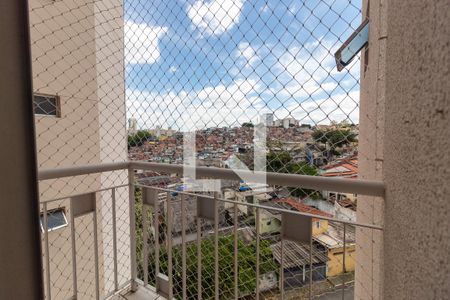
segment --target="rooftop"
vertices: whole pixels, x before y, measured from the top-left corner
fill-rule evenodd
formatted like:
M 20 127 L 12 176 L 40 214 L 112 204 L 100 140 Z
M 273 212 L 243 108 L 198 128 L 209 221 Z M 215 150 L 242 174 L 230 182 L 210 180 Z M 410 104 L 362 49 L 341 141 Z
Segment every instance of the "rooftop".
M 285 204 L 288 206 L 287 208 L 296 210 L 300 212 L 307 213 L 324 217 L 332 217 L 332 215 L 328 213 L 297 201 L 295 199 L 289 198 L 284 198 L 279 200 L 275 202 L 281 204 Z
M 322 167 L 322 176 L 327 177 L 336 177 L 353 178 L 357 178 L 358 174 L 358 160 L 355 156 L 351 158 L 348 158 L 336 161 L 326 166 Z
M 329 222 L 327 231 L 321 234 L 314 236 L 315 240 L 324 246 L 330 249 L 339 248 L 344 246 L 344 228 L 342 224 L 338 224 L 334 222 Z M 350 225 L 346 225 L 345 240 L 347 245 L 351 245 L 355 244 L 356 239 L 355 238 L 355 227 Z
M 306 265 L 309 265 L 309 258 L 310 245 L 307 243 L 300 243 L 294 242 L 287 240 L 283 240 L 283 257 L 284 259 L 283 263 L 285 268 L 294 268 Z M 328 260 L 327 254 L 320 250 L 315 246 L 313 246 L 313 257 L 312 255 L 313 264 L 326 263 Z M 273 254 L 275 260 L 279 263 L 281 262 L 281 246 L 282 248 L 281 241 L 270 246 L 272 250 Z

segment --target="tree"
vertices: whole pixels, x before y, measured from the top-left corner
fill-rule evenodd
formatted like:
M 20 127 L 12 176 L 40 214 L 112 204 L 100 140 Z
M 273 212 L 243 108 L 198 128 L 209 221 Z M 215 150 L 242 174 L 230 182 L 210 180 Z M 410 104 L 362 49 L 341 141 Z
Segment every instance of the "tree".
M 221 293 L 220 298 L 223 299 L 232 298 L 234 291 L 234 266 L 233 262 L 234 252 L 234 237 L 230 235 L 219 237 L 218 243 L 219 270 L 219 289 Z M 254 291 L 256 287 L 256 276 L 255 272 L 256 268 L 256 242 L 254 241 L 248 244 L 239 238 L 238 243 L 238 289 L 240 293 L 250 293 Z M 214 289 L 214 239 L 204 239 L 201 244 L 202 266 L 202 299 L 214 299 L 215 292 Z M 187 284 L 192 298 L 197 298 L 197 250 L 195 244 L 191 244 L 188 248 L 188 268 L 187 273 L 192 275 Z M 260 243 L 260 275 L 277 269 L 274 263 L 269 241 L 263 240 Z M 177 292 L 181 295 L 181 290 Z
M 356 141 L 356 135 L 347 129 L 339 129 L 335 130 L 315 130 L 312 135 L 315 141 L 320 143 L 327 144 L 333 152 L 337 148 L 344 146 Z
M 234 291 L 234 238 L 232 235 L 220 236 L 218 240 L 219 284 L 220 298 L 225 299 L 232 298 Z M 252 293 L 256 288 L 256 276 L 255 272 L 256 268 L 256 242 L 246 243 L 238 238 L 238 291 L 243 294 Z M 215 248 L 214 239 L 210 238 L 206 238 L 201 241 L 201 275 L 202 299 L 214 299 L 215 293 L 214 285 L 215 279 Z M 189 243 L 186 248 L 186 287 L 188 299 L 196 299 L 198 295 L 197 273 L 198 271 L 198 253 L 196 243 Z M 176 299 L 182 299 L 182 250 L 180 246 L 172 248 L 172 279 L 174 283 L 174 287 L 173 294 Z M 265 240 L 260 240 L 260 262 L 259 266 L 261 275 L 278 269 L 273 260 L 273 257 L 269 242 Z M 162 243 L 159 254 L 160 273 L 168 274 L 168 252 Z M 155 265 L 153 259 L 149 265 L 149 282 L 154 284 Z
M 266 159 L 267 171 L 270 172 L 290 173 L 289 165 L 292 163 L 292 158 L 289 153 L 284 151 L 282 152 L 274 152 L 270 151 L 267 155 Z
M 318 176 L 318 171 L 315 166 L 310 165 L 305 162 L 293 162 L 292 158 L 288 152 L 283 151 L 278 153 L 273 152 L 269 152 L 267 156 L 267 171 L 272 172 L 277 172 L 284 173 L 305 175 L 314 176 Z M 308 189 L 296 188 L 289 188 L 290 191 L 293 196 L 302 197 L 304 196 L 319 197 L 319 195 L 316 191 Z
M 218 238 L 219 272 L 219 283 L 220 299 L 234 298 L 234 235 L 225 235 Z M 246 244 L 242 239 L 238 238 L 238 291 L 243 294 L 252 293 L 256 288 L 256 240 Z M 215 261 L 215 244 L 213 238 L 207 237 L 202 239 L 200 248 L 202 265 L 201 271 L 202 299 L 214 299 L 215 293 L 214 285 Z M 187 293 L 188 299 L 197 299 L 198 292 L 197 287 L 197 266 L 198 253 L 196 243 L 189 243 L 186 248 L 186 255 Z M 143 247 L 142 206 L 142 194 L 140 188 L 135 188 L 135 195 L 136 245 L 138 262 L 138 278 L 143 279 L 142 251 Z M 176 299 L 182 299 L 182 249 L 179 245 L 172 248 L 173 276 L 173 294 Z M 274 262 L 269 240 L 260 240 L 260 258 L 259 262 L 260 274 L 279 270 Z M 168 274 L 168 253 L 164 241 L 160 241 L 160 250 L 159 255 L 160 273 Z M 155 258 L 154 253 L 150 253 L 148 266 L 149 284 L 155 285 Z M 147 225 L 152 226 L 152 216 L 150 207 Z M 149 233 L 149 243 L 154 245 L 154 237 Z
M 132 147 L 136 147 L 140 146 L 152 136 L 147 130 L 140 130 L 135 133 L 136 134 L 130 135 L 128 137 L 128 148 Z
M 242 125 L 242 127 L 247 127 L 252 128 L 255 126 L 250 122 L 244 122 Z
M 318 175 L 318 171 L 315 167 L 303 162 L 300 163 L 295 163 L 290 166 L 290 173 L 303 175 L 316 176 Z M 320 196 L 318 192 L 314 190 L 301 188 L 290 188 L 290 191 L 291 195 L 298 197 L 303 197 L 308 196 L 314 198 L 319 198 Z

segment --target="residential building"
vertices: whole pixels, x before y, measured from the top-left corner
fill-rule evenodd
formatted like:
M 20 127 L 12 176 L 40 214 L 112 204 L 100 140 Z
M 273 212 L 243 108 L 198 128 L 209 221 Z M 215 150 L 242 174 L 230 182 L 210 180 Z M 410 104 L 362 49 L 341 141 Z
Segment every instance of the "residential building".
M 273 126 L 280 127 L 282 127 L 286 129 L 291 127 L 298 126 L 299 124 L 299 122 L 294 118 L 290 117 L 290 118 L 279 119 L 275 121 L 274 120 Z
M 326 277 L 336 276 L 348 272 L 353 272 L 355 269 L 355 227 L 348 225 L 345 234 L 345 244 L 344 241 L 344 235 L 343 226 L 336 224 L 325 219 L 312 218 L 312 236 L 315 242 L 320 244 L 319 249 L 328 256 L 326 263 Z M 330 214 L 292 199 L 282 199 L 276 202 L 279 205 L 302 212 L 325 217 L 332 217 L 332 215 Z M 344 251 L 345 253 L 345 265 L 344 262 Z
M 259 231 L 262 235 L 269 234 L 276 234 L 280 233 L 281 227 L 281 216 L 279 213 L 265 209 L 260 209 L 260 212 Z M 270 207 L 270 202 L 261 202 L 262 205 Z
M 129 118 L 128 121 L 128 135 L 131 135 L 136 133 L 137 131 L 137 119 L 135 118 Z
M 176 132 L 177 131 L 170 128 L 166 129 L 161 128 L 161 126 L 157 126 L 157 128 L 148 130 L 150 134 L 151 134 L 158 138 L 163 137 L 172 137 Z
M 285 280 L 284 285 L 285 289 L 301 287 L 307 285 L 310 280 L 310 248 L 308 243 L 302 243 L 302 244 L 287 240 L 287 241 L 280 242 L 270 245 L 274 256 L 274 260 L 280 265 L 283 264 L 283 271 Z M 326 280 L 327 264 L 328 258 L 326 252 L 319 248 L 313 245 L 313 255 L 312 257 L 313 273 L 312 281 L 321 281 Z M 283 252 L 284 261 L 282 263 L 282 246 L 284 247 Z
M 273 113 L 263 113 L 260 119 L 260 123 L 264 124 L 266 126 L 273 126 L 274 122 L 274 118 Z
M 241 186 L 237 191 L 232 189 L 226 189 L 224 192 L 226 199 L 233 199 L 238 202 L 256 204 L 267 200 L 273 198 L 270 194 L 273 190 L 273 188 L 266 185 L 260 185 L 253 188 Z M 253 215 L 254 208 L 244 205 L 237 205 L 240 212 L 246 215 Z M 229 204 L 225 206 L 229 208 L 233 205 Z
M 123 6 L 108 0 L 97 1 L 95 5 L 76 1 L 54 1 L 44 4 L 39 0 L 30 0 L 29 6 L 33 85 L 35 95 L 46 95 L 46 100 L 51 102 L 51 97 L 56 97 L 57 114 L 41 109 L 35 116 L 37 164 L 39 169 L 48 169 L 121 162 L 127 159 L 125 116 L 124 56 L 123 41 Z M 73 225 L 70 219 L 71 213 L 69 199 L 47 203 L 48 219 L 54 219 L 55 213 L 64 215 L 67 221 L 66 226 L 55 228 L 49 228 L 48 237 L 50 261 L 48 267 L 52 276 L 51 291 L 55 297 L 68 298 L 73 294 L 71 280 L 60 280 L 72 277 L 72 250 L 69 241 Z M 40 201 L 98 190 L 127 183 L 127 171 L 119 171 L 109 174 L 97 174 L 39 183 Z M 84 225 L 75 230 L 77 252 L 88 254 L 77 256 L 80 297 L 89 298 L 95 296 L 94 255 L 93 243 L 94 231 L 93 220 L 89 214 L 74 218 L 76 222 Z M 111 205 L 107 204 L 110 193 L 96 193 L 99 253 L 98 257 L 100 269 L 99 275 L 100 295 L 111 286 L 113 256 L 107 244 L 111 240 L 109 233 L 112 227 Z M 116 189 L 116 206 L 125 216 L 128 212 L 128 187 Z M 118 268 L 124 272 L 129 272 L 130 265 L 124 260 L 126 254 L 122 252 Z M 118 228 L 129 228 L 129 219 L 118 219 Z M 129 248 L 129 241 L 121 239 L 117 246 L 121 249 Z M 44 220 L 42 203 L 40 207 L 42 224 Z M 132 130 L 136 123 L 130 119 Z M 108 15 L 103 14 L 104 9 L 108 11 Z
M 326 251 L 328 257 L 327 266 L 327 270 L 326 274 L 328 278 L 349 272 L 354 272 L 356 259 L 355 252 L 355 228 L 349 224 L 346 228 L 345 237 L 345 245 L 344 242 L 343 226 L 339 224 L 339 225 L 329 221 L 327 225 L 327 230 L 314 236 L 314 240 L 318 242 Z M 345 254 L 345 264 L 344 261 L 344 252 Z
M 320 171 L 320 175 L 325 177 L 334 178 L 347 178 L 354 179 L 358 178 L 358 161 L 357 157 L 346 158 L 338 159 L 326 165 L 321 167 Z M 341 206 L 348 207 L 352 207 L 356 206 L 357 194 L 351 193 L 338 193 L 331 191 L 322 191 L 322 196 L 327 199 L 333 203 L 337 201 Z

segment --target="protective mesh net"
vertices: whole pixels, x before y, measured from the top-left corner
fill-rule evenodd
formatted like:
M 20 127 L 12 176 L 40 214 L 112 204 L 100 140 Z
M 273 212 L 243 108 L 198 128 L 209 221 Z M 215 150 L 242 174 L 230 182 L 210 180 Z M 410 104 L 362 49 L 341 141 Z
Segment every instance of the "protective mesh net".
M 39 164 L 42 168 L 125 160 L 128 154 L 130 159 L 182 163 L 182 132 L 195 131 L 199 164 L 222 167 L 231 165 L 230 157 L 236 156 L 252 168 L 253 124 L 263 123 L 267 126 L 267 170 L 278 172 L 315 174 L 330 163 L 355 157 L 359 122 L 359 57 L 341 72 L 336 71 L 334 53 L 361 22 L 361 3 L 357 1 L 216 1 L 192 1 L 184 3 L 173 1 L 145 1 L 131 0 L 124 3 L 111 1 L 30 1 L 30 7 L 35 103 Z
M 270 205 L 265 204 L 258 208 L 220 198 L 216 202 L 217 217 L 212 213 L 199 212 L 198 207 L 200 194 L 196 195 L 158 187 L 143 186 L 136 190 L 136 208 L 138 276 L 146 284 L 157 287 L 160 283 L 157 278 L 162 274 L 173 279 L 171 283 L 173 296 L 177 299 L 214 299 L 217 293 L 220 299 L 246 298 L 279 299 L 282 293 L 286 299 L 303 299 L 335 297 L 339 298 L 345 295 L 346 299 L 353 299 L 355 278 L 354 273 L 356 260 L 355 237 L 355 226 L 322 219 L 313 219 L 313 240 L 312 245 L 307 241 L 294 241 L 282 237 L 283 214 L 289 206 L 278 203 Z M 146 196 L 141 193 L 143 189 L 156 192 L 152 197 L 156 202 L 149 205 L 141 203 Z M 373 234 L 376 230 L 361 228 L 368 234 Z M 325 244 L 331 240 L 336 244 L 332 246 Z M 169 260 L 173 264 L 169 275 Z M 364 290 L 363 295 L 369 295 L 370 290 Z M 207 195 L 209 201 L 213 201 L 212 195 Z M 363 270 L 364 276 L 369 275 L 367 270 Z M 217 229 L 213 219 L 217 218 Z M 299 211 L 291 210 L 293 214 Z
M 330 177 L 356 178 L 358 174 L 359 94 L 360 60 L 358 56 L 339 73 L 336 68 L 334 53 L 362 22 L 361 1 L 319 0 L 310 1 L 232 0 L 157 1 L 137 0 L 115 1 L 111 0 L 29 0 L 37 149 L 39 168 L 44 169 L 136 160 L 179 164 L 183 162 L 183 133 L 195 132 L 197 165 L 234 168 L 238 159 L 250 169 L 254 168 L 254 128 L 259 124 L 266 125 L 266 171 Z M 106 277 L 102 278 L 104 294 L 112 290 L 111 256 L 112 238 L 109 233 L 112 221 L 110 195 L 98 191 L 127 184 L 127 171 L 117 171 L 40 182 L 41 201 L 97 190 L 99 233 L 103 247 L 100 261 Z M 222 198 L 255 203 L 294 202 L 317 208 L 340 219 L 355 220 L 358 195 L 271 185 L 261 193 L 240 182 L 223 183 Z M 279 254 L 280 248 L 275 218 L 269 208 L 262 221 L 269 234 L 260 241 L 261 260 L 266 270 L 262 292 L 266 298 L 276 297 L 280 289 Z M 68 242 L 68 228 L 49 232 L 51 249 L 63 254 L 51 258 L 52 285 L 59 299 L 67 298 L 73 291 L 65 282 L 70 280 L 69 252 L 71 248 L 51 238 Z M 126 266 L 129 259 L 128 186 L 115 196 L 121 212 L 116 215 L 119 262 Z M 79 263 L 80 280 L 92 287 L 92 257 L 89 246 L 93 237 L 92 220 L 82 217 L 76 225 L 82 246 L 77 255 L 89 258 L 87 264 Z M 234 272 L 227 249 L 231 246 L 227 229 L 234 226 L 234 207 L 220 207 L 219 267 L 229 274 Z M 240 209 L 237 217 L 240 233 L 238 253 L 255 250 L 256 223 L 254 214 Z M 182 189 L 181 177 L 159 172 L 140 172 L 135 177 L 144 185 Z M 309 277 L 307 268 L 298 264 L 284 271 L 286 296 L 291 289 L 297 296 Z M 238 291 L 242 297 L 255 297 L 254 261 L 240 256 L 243 261 Z M 323 270 L 324 250 L 318 246 L 312 249 L 318 263 L 312 278 L 325 280 L 327 270 Z M 210 257 L 205 255 L 204 295 L 214 295 Z M 188 245 L 188 278 L 197 278 L 195 241 L 194 246 Z M 309 251 L 309 246 L 288 244 L 284 254 L 294 258 Z M 207 255 L 211 244 L 212 225 L 203 225 L 204 241 L 200 247 Z M 230 277 L 220 286 L 221 298 L 234 297 L 234 285 L 228 285 Z M 143 225 L 137 221 L 138 254 L 142 254 Z M 150 208 L 147 235 L 150 250 L 154 228 Z M 188 221 L 187 236 L 197 237 L 195 218 Z M 174 271 L 181 263 L 180 248 L 174 247 Z M 174 289 L 182 293 L 179 273 L 174 276 Z M 194 281 L 187 296 L 194 299 L 198 289 Z M 149 270 L 154 267 L 155 255 L 150 251 L 148 255 Z M 174 200 L 174 211 L 178 213 L 181 209 L 179 195 Z M 86 298 L 96 297 L 80 284 L 79 291 L 83 290 Z M 59 200 L 57 207 L 68 210 L 67 200 Z M 179 222 L 175 222 L 174 235 L 180 234 Z M 144 269 L 141 261 L 138 272 L 143 280 Z M 156 280 L 149 271 L 149 285 Z M 371 241 L 373 233 L 368 229 L 367 239 Z M 263 255 L 270 256 L 265 263 Z
M 269 168 L 277 172 L 308 172 L 289 163 L 309 162 L 315 166 L 321 166 L 343 155 L 354 155 L 359 118 L 359 58 L 342 72 L 336 72 L 334 53 L 361 21 L 360 2 L 342 1 L 275 2 L 215 1 L 198 1 L 186 3 L 131 1 L 126 3 L 125 42 L 127 116 L 131 133 L 130 144 L 130 156 L 134 159 L 180 163 L 182 159 L 182 131 L 197 131 L 197 151 L 205 165 L 223 166 L 237 148 L 251 156 L 253 125 L 261 122 L 268 126 Z M 241 153 L 243 160 L 249 159 Z

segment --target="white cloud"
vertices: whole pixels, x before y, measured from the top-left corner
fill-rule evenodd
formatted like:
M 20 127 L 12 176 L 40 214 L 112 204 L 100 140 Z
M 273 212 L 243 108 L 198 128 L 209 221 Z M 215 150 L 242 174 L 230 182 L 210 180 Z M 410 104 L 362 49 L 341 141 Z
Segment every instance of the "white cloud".
M 177 71 L 177 67 L 173 66 L 172 65 L 169 69 L 169 72 L 174 73 Z
M 140 128 L 154 128 L 159 125 L 165 128 L 170 127 L 177 130 L 188 131 L 203 129 L 209 127 L 237 126 L 247 121 L 257 121 L 261 114 L 269 112 L 275 112 L 275 118 L 294 117 L 302 123 L 317 124 L 328 124 L 332 121 L 350 120 L 354 123 L 359 123 L 359 91 L 334 95 L 315 101 L 311 100 L 300 102 L 293 101 L 275 106 L 268 107 L 256 94 L 260 92 L 261 87 L 253 80 L 246 79 L 236 81 L 229 85 L 220 85 L 213 87 L 207 87 L 197 92 L 190 92 L 182 91 L 178 93 L 171 92 L 160 94 L 145 91 L 127 90 L 127 104 L 129 117 L 137 118 Z
M 144 128 L 153 128 L 158 125 L 181 130 L 193 130 L 209 127 L 236 126 L 245 122 L 257 120 L 262 113 L 275 112 L 275 118 L 294 117 L 302 123 L 317 124 L 328 124 L 332 121 L 350 120 L 355 123 L 359 123 L 359 92 L 357 82 L 359 66 L 356 60 L 348 69 L 350 76 L 341 77 L 343 73 L 335 74 L 333 45 L 323 40 L 299 46 L 293 46 L 286 49 L 260 47 L 256 49 L 247 43 L 240 43 L 234 55 L 237 61 L 244 61 L 247 66 L 253 59 L 264 59 L 265 63 L 272 66 L 271 70 L 277 78 L 275 84 L 266 86 L 254 72 L 248 76 L 241 72 L 243 65 L 239 74 L 246 79 L 235 79 L 233 83 L 206 87 L 199 91 L 187 90 L 177 93 L 169 92 L 162 94 L 127 90 L 127 103 L 129 110 Z
M 258 11 L 263 14 L 269 12 L 271 9 L 268 3 L 267 3 Z
M 333 54 L 335 45 L 324 39 L 319 39 L 315 41 L 306 43 L 301 46 L 295 45 L 286 49 L 274 51 L 274 57 L 271 59 L 275 62 L 272 70 L 277 77 L 278 87 L 273 87 L 270 92 L 285 97 L 291 97 L 298 100 L 313 99 L 326 95 L 330 96 L 337 93 L 341 93 L 357 85 L 357 81 L 359 69 L 359 64 L 355 63 L 348 67 L 348 71 L 350 74 L 345 81 L 351 86 L 344 86 L 342 79 L 346 71 L 342 73 L 337 73 Z
M 177 94 L 172 92 L 161 94 L 154 93 L 146 91 L 127 90 L 126 94 L 129 117 L 133 117 L 137 119 L 140 126 L 144 128 L 153 128 L 159 125 L 165 127 L 170 127 L 181 130 L 194 130 L 208 127 L 223 126 L 236 126 L 241 123 L 256 119 L 263 107 L 262 100 L 253 94 L 261 88 L 254 80 L 238 80 L 228 85 L 220 85 L 213 87 L 207 87 L 197 92 L 189 92 L 183 91 Z
M 220 35 L 233 28 L 235 24 L 239 22 L 241 11 L 245 0 L 196 0 L 193 4 L 188 7 L 188 15 L 194 25 L 205 35 Z
M 336 121 L 339 122 L 344 120 L 348 120 L 356 124 L 359 123 L 359 99 L 360 93 L 358 89 L 349 93 L 336 94 L 313 102 L 312 100 L 298 103 L 293 103 L 277 110 L 276 115 L 277 117 L 282 118 L 289 116 L 294 117 L 302 123 L 317 124 L 328 124 L 332 121 Z
M 151 64 L 156 62 L 160 57 L 159 40 L 163 34 L 167 32 L 167 27 L 151 26 L 144 24 L 139 24 L 127 21 L 125 23 L 125 55 L 126 63 L 131 64 Z
M 246 68 L 251 67 L 253 67 L 260 59 L 258 55 L 257 56 L 257 52 L 249 43 L 245 42 L 241 42 L 238 46 L 237 52 L 236 54 L 236 58 L 245 60 L 244 61 L 245 65 Z
M 289 5 L 288 9 L 290 13 L 294 15 L 298 12 L 299 8 L 298 9 L 298 4 L 294 2 L 293 4 Z
M 238 45 L 238 56 L 240 56 L 244 57 L 247 61 L 253 58 L 255 54 L 255 50 L 251 47 L 249 43 L 243 42 Z

